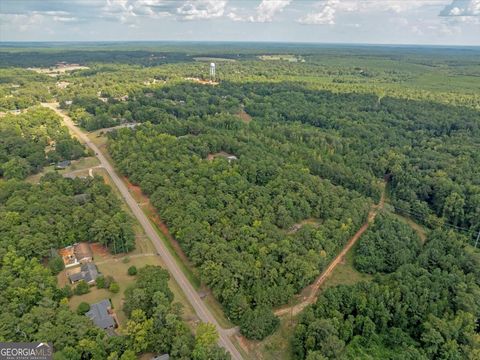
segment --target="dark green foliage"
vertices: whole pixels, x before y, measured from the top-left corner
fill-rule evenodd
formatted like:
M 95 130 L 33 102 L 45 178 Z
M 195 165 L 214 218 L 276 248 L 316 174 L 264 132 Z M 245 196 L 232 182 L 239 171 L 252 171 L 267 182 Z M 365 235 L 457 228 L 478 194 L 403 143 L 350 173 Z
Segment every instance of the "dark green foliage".
M 87 317 L 73 312 L 63 303 L 63 299 L 69 296 L 69 287 L 62 289 L 56 288 L 56 278 L 50 273 L 49 269 L 41 265 L 36 257 L 29 259 L 19 255 L 14 248 L 10 247 L 0 259 L 0 306 L 2 310 L 0 314 L 0 338 L 6 342 L 19 341 L 30 342 L 45 341 L 52 342 L 55 349 L 55 358 L 68 360 L 88 358 L 87 352 L 95 351 L 98 355 L 97 359 L 106 359 L 108 355 L 111 341 L 104 331 L 96 328 Z M 120 351 L 124 351 L 123 345 Z M 94 347 L 89 346 L 96 343 Z
M 416 258 L 420 250 L 420 240 L 418 236 L 411 227 L 390 215 L 383 213 L 376 217 L 374 225 L 369 228 L 359 241 L 355 254 L 354 265 L 359 271 L 372 274 L 379 272 L 389 273 L 395 271 L 402 265 L 412 263 Z
M 218 336 L 214 326 L 212 330 L 211 324 L 200 324 L 197 331 L 196 338 L 193 337 L 190 330 L 181 319 L 181 308 L 179 304 L 173 303 L 173 295 L 168 286 L 169 276 L 168 272 L 156 266 L 149 265 L 139 269 L 135 284 L 125 292 L 124 312 L 130 317 L 126 327 L 127 344 L 138 353 L 139 350 L 157 353 L 168 353 L 171 357 L 180 359 L 217 360 L 230 359 L 224 349 L 220 349 L 216 344 Z
M 137 274 L 137 270 L 136 266 L 133 265 L 129 267 L 127 271 L 128 275 L 133 276 Z
M 54 256 L 49 260 L 48 265 L 53 274 L 57 274 L 63 270 L 64 268 L 64 263 L 61 257 L 57 256 Z
M 194 264 L 198 266 L 203 280 L 212 287 L 215 295 L 225 306 L 229 318 L 239 320 L 246 309 L 261 305 L 270 307 L 286 303 L 292 295 L 310 283 L 366 218 L 370 202 L 356 192 L 347 190 L 311 174 L 307 168 L 301 165 L 293 154 L 300 152 L 328 153 L 328 139 L 309 137 L 308 132 L 293 126 L 245 126 L 228 116 L 203 120 L 201 125 L 194 120 L 166 122 L 158 126 L 146 125 L 133 132 L 127 129 L 116 132 L 112 137 L 109 148 L 120 169 L 126 173 L 131 181 L 138 182 L 147 193 L 174 235 Z M 293 224 L 314 217 L 322 225 L 293 233 L 289 229 Z M 202 134 L 177 138 L 163 132 L 178 132 L 189 126 L 202 127 Z M 239 159 L 230 161 L 220 157 L 211 161 L 206 159 L 209 153 L 216 153 L 222 150 L 237 155 Z M 242 306 L 230 306 L 234 298 L 244 295 Z
M 85 302 L 81 302 L 78 306 L 77 309 L 77 314 L 82 315 L 83 315 L 90 310 L 90 306 L 89 304 Z
M 129 288 L 125 291 L 125 297 L 124 310 L 128 317 L 134 309 L 138 309 L 143 310 L 148 317 L 152 316 L 154 297 L 155 292 L 161 292 L 170 303 L 173 299 L 173 294 L 168 287 L 169 275 L 167 271 L 155 266 L 149 265 L 139 270 L 136 282 L 134 286 Z
M 7 179 L 24 179 L 30 174 L 40 171 L 42 167 L 50 162 L 77 159 L 85 155 L 85 151 L 82 145 L 68 133 L 67 128 L 63 126 L 59 117 L 49 109 L 35 107 L 22 114 L 16 115 L 9 114 L 3 117 L 0 122 L 0 175 Z
M 33 185 L 13 180 L 0 182 L 0 255 L 4 254 L 9 245 L 14 245 L 22 251 L 23 255 L 29 257 L 36 256 L 40 258 L 48 256 L 51 249 L 56 249 L 86 240 L 97 241 L 106 246 L 114 253 L 129 251 L 134 248 L 134 235 L 131 225 L 131 220 L 125 212 L 121 209 L 119 201 L 104 182 L 102 178 L 88 179 L 67 179 L 56 174 L 50 173 L 43 177 L 39 185 Z M 78 203 L 75 199 L 75 194 L 89 194 L 89 201 L 83 204 Z
M 62 289 L 58 289 L 59 296 L 58 297 L 59 299 L 66 298 L 68 299 L 69 298 L 73 296 L 73 291 L 70 285 L 66 284 Z
M 206 133 L 204 126 L 209 120 L 224 133 L 225 128 L 237 131 L 245 127 L 233 118 L 220 120 L 218 114 L 235 114 L 243 102 L 245 109 L 256 120 L 247 127 L 258 133 L 266 133 L 270 127 L 276 126 L 274 135 L 267 135 L 281 141 L 286 135 L 290 149 L 296 142 L 301 142 L 303 146 L 289 152 L 296 161 L 309 168 L 311 173 L 328 179 L 334 183 L 360 192 L 377 200 L 380 192 L 376 179 L 388 174 L 391 179 L 390 187 L 395 206 L 404 213 L 411 213 L 427 224 L 429 215 L 441 216 L 449 224 L 468 228 L 479 226 L 474 220 L 479 217 L 480 191 L 475 179 L 479 176 L 477 164 L 480 160 L 476 140 L 480 135 L 478 111 L 470 108 L 445 105 L 430 101 L 416 101 L 373 94 L 360 94 L 310 90 L 297 83 L 264 84 L 260 83 L 237 84 L 226 81 L 215 87 L 186 84 L 146 91 L 153 96 L 147 97 L 141 92 L 135 93 L 131 101 L 113 106 L 102 105 L 102 111 L 132 114 L 134 121 L 160 123 L 164 131 L 176 136 Z M 218 142 L 208 149 L 195 146 L 190 149 L 204 158 L 206 150 L 214 151 L 221 150 L 238 154 L 245 152 L 235 142 L 226 140 L 223 144 Z M 251 166 L 257 169 L 257 176 L 263 176 L 257 164 Z M 299 122 L 303 124 L 304 132 L 299 132 Z M 304 147 L 313 147 L 317 151 L 307 151 Z M 175 122 L 174 117 L 187 121 Z M 455 161 L 462 154 L 462 162 Z M 298 132 L 292 135 L 293 128 Z M 250 140 L 250 134 L 244 136 Z
M 242 334 L 251 339 L 260 340 L 273 333 L 277 328 L 279 324 L 279 319 L 275 316 L 270 308 L 261 305 L 261 306 L 245 311 L 240 321 L 241 331 Z
M 90 291 L 90 287 L 84 280 L 80 280 L 75 286 L 74 290 L 74 294 L 77 295 L 82 295 L 87 293 Z
M 96 279 L 96 287 L 100 289 L 107 288 L 110 286 L 107 286 L 107 282 L 106 278 L 102 275 L 99 275 Z
M 309 351 L 317 351 L 329 359 L 354 359 L 361 358 L 360 354 L 368 354 L 374 358 L 399 359 L 398 354 L 407 359 L 434 359 L 443 358 L 474 359 L 480 352 L 480 345 L 476 331 L 477 318 L 480 311 L 480 303 L 474 299 L 479 295 L 480 289 L 475 279 L 478 279 L 480 261 L 479 257 L 467 252 L 461 238 L 456 233 L 436 230 L 430 234 L 418 260 L 413 259 L 389 275 L 377 276 L 372 283 L 362 283 L 352 286 L 339 286 L 327 289 L 320 297 L 314 306 L 307 309 L 302 315 L 295 331 L 294 350 L 297 358 L 306 359 Z M 384 218 L 374 233 L 382 233 L 387 226 L 399 226 L 392 222 L 386 224 Z
M 242 324 L 242 331 L 250 337 L 263 338 L 277 327 L 270 308 L 285 302 L 314 279 L 364 221 L 370 204 L 379 200 L 381 179 L 387 174 L 390 201 L 396 210 L 415 218 L 431 227 L 444 226 L 472 232 L 480 230 L 479 141 L 478 49 L 398 48 L 262 44 L 230 46 L 214 44 L 149 46 L 149 51 L 134 49 L 137 45 L 121 44 L 125 49 L 108 52 L 93 45 L 79 45 L 95 51 L 6 49 L 0 53 L 0 62 L 10 66 L 50 66 L 59 61 L 89 63 L 90 68 L 59 77 L 71 83 L 65 90 L 55 87 L 57 79 L 16 68 L 0 69 L 0 109 L 22 109 L 55 96 L 78 124 L 89 130 L 131 122 L 145 123 L 134 130 L 125 129 L 112 133 L 109 146 L 119 169 L 148 194 L 167 225 L 233 321 Z M 128 217 L 119 211 L 118 203 L 102 184 L 56 179 L 48 175 L 38 187 L 15 181 L 0 181 L 0 339 L 15 341 L 54 340 L 57 359 L 132 359 L 138 351 L 167 352 L 175 359 L 224 358 L 221 350 L 203 345 L 202 335 L 196 341 L 185 327 L 165 283 L 168 275 L 148 269 L 145 281 L 128 291 L 126 307 L 133 323 L 127 335 L 108 340 L 84 318 L 69 311 L 59 300 L 69 296 L 68 288 L 58 290 L 49 271 L 39 265 L 50 249 L 82 240 L 100 241 L 115 253 L 128 251 L 135 244 Z M 411 230 L 389 218 L 380 217 L 360 242 L 355 266 L 364 272 L 377 273 L 372 283 L 330 289 L 301 317 L 293 343 L 297 357 L 310 359 L 479 359 L 478 345 L 478 254 L 464 248 L 466 240 L 453 233 L 434 231 L 421 250 Z M 40 170 L 47 163 L 81 156 L 83 151 L 49 110 L 35 109 L 17 116 L 7 114 L 0 122 L 0 177 L 19 180 Z M 203 76 L 207 64 L 193 61 L 193 56 L 209 52 L 238 61 L 220 63 L 218 86 L 203 86 L 183 79 Z M 256 55 L 286 53 L 301 61 L 259 61 Z M 209 154 L 224 151 L 239 157 L 230 163 L 225 159 L 205 160 Z M 72 195 L 88 192 L 92 199 L 84 204 L 71 204 Z M 249 124 L 240 122 L 237 115 L 242 110 L 254 118 Z M 109 288 L 114 279 L 103 279 L 103 287 Z

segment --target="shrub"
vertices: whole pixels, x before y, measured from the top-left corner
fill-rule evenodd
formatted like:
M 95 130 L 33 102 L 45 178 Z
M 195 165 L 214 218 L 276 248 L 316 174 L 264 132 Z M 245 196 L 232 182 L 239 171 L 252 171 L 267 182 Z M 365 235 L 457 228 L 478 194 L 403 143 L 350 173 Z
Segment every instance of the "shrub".
M 74 290 L 74 294 L 77 295 L 82 295 L 88 293 L 90 290 L 90 288 L 88 284 L 83 280 L 82 280 L 80 281 L 79 281 Z
M 73 296 L 73 292 L 71 286 L 67 284 L 63 288 L 59 289 L 60 297 L 62 297 L 69 298 Z
M 101 289 L 102 288 L 106 288 L 106 280 L 103 275 L 99 275 L 101 276 L 98 276 L 96 280 L 96 284 L 97 288 Z
M 112 282 L 109 287 L 109 290 L 113 293 L 118 293 L 120 291 L 120 287 L 119 287 L 118 283 L 114 282 Z
M 85 302 L 81 302 L 78 306 L 77 309 L 77 314 L 82 315 L 83 315 L 90 310 L 90 306 L 89 304 Z
M 127 275 L 133 276 L 137 274 L 137 269 L 136 267 L 132 265 L 132 266 L 129 267 L 127 273 L 129 274 Z

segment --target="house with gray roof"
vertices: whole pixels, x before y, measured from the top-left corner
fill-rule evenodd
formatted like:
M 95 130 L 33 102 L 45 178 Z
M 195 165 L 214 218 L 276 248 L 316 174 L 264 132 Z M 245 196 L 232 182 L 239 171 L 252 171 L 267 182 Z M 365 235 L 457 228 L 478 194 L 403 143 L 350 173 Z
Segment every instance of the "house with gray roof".
M 97 303 L 90 305 L 90 310 L 84 314 L 91 319 L 96 326 L 105 330 L 114 329 L 117 325 L 116 321 L 113 315 L 112 307 L 109 299 L 105 299 Z
M 95 285 L 96 279 L 100 274 L 95 264 L 93 263 L 85 263 L 81 265 L 80 270 L 79 272 L 73 273 L 69 275 L 69 278 L 72 284 L 73 284 L 82 280 L 84 280 L 87 284 L 91 285 Z

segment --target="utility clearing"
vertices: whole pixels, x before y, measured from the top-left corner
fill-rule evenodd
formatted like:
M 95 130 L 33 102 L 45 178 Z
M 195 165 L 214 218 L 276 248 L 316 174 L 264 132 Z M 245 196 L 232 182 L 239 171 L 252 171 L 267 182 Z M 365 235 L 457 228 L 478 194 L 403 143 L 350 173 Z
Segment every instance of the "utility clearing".
M 274 313 L 278 316 L 282 316 L 286 315 L 295 316 L 308 306 L 316 301 L 320 288 L 338 265 L 342 263 L 343 259 L 350 249 L 354 246 L 357 241 L 368 228 L 371 223 L 373 222 L 379 211 L 383 209 L 385 201 L 385 193 L 386 183 L 384 184 L 381 197 L 379 203 L 373 206 L 368 215 L 368 219 L 346 244 L 344 247 L 328 266 L 319 276 L 312 285 L 305 288 L 300 294 L 301 302 L 292 306 L 284 307 L 277 309 Z

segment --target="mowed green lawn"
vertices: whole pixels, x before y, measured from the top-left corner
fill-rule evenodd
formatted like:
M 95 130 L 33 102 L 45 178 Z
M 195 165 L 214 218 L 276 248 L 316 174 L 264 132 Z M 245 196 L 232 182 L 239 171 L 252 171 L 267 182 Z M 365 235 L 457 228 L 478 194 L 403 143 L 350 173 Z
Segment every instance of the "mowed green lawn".
M 128 268 L 133 265 L 139 269 L 147 265 L 162 266 L 159 256 L 154 255 L 147 255 L 145 256 L 128 258 L 128 256 L 123 258 L 117 259 L 113 258 L 99 262 L 97 266 L 100 272 L 105 276 L 112 276 L 120 287 L 120 291 L 115 294 L 105 289 L 98 289 L 92 286 L 89 293 L 80 296 L 74 295 L 69 301 L 70 308 L 75 311 L 81 302 L 86 302 L 90 304 L 106 299 L 110 299 L 120 322 L 122 328 L 126 323 L 126 317 L 122 309 L 123 305 L 124 293 L 127 288 L 134 283 L 136 277 L 127 275 Z M 170 288 L 174 294 L 175 301 L 184 305 L 183 312 L 183 318 L 188 322 L 196 321 L 196 316 L 186 300 L 183 294 L 176 283 L 171 279 L 169 283 Z

